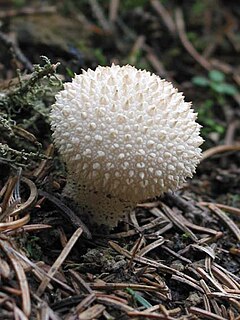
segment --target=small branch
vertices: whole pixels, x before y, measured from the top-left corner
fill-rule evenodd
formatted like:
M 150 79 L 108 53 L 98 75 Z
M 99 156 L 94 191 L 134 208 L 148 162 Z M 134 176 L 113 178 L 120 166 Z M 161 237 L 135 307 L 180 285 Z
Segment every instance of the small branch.
M 56 72 L 56 70 L 60 63 L 59 62 L 55 64 L 51 64 L 49 60 L 45 57 L 42 58 L 46 61 L 46 64 L 42 67 L 38 66 L 35 66 L 35 69 L 32 75 L 21 87 L 14 91 L 9 94 L 8 95 L 8 99 L 13 100 L 17 96 L 22 96 L 28 92 L 31 91 L 32 87 L 34 87 L 39 80 L 46 76 L 54 75 Z
M 234 143 L 234 139 L 235 133 L 238 128 L 240 124 L 240 122 L 237 120 L 232 120 L 228 126 L 224 140 L 225 141 L 225 145 L 232 145 Z
M 51 14 L 56 12 L 56 7 L 54 6 L 45 6 L 43 7 L 36 8 L 30 7 L 24 7 L 20 9 L 14 10 L 16 9 L 2 10 L 0 13 L 0 19 L 10 18 L 18 16 L 23 16 L 36 15 L 43 14 L 43 15 L 47 14 Z
M 12 159 L 6 159 L 6 155 L 10 155 L 14 157 L 19 158 L 25 161 L 30 159 L 35 160 L 43 159 L 47 160 L 51 159 L 43 154 L 30 152 L 29 153 L 24 151 L 25 150 L 19 151 L 14 149 L 5 144 L 0 143 L 0 156 L 1 156 L 7 161 L 12 162 Z
M 185 48 L 194 59 L 205 69 L 209 71 L 212 67 L 210 63 L 201 55 L 199 54 L 188 39 L 185 31 L 185 27 L 182 10 L 179 7 L 176 11 L 176 23 L 177 29 L 180 39 L 182 43 Z
M 27 317 L 29 317 L 31 312 L 31 307 L 30 292 L 28 282 L 23 268 L 21 262 L 20 264 L 19 258 L 17 258 L 11 250 L 12 248 L 11 244 L 8 241 L 0 239 L 0 246 L 1 248 L 5 253 L 8 257 L 11 262 L 11 263 L 16 274 L 21 292 L 22 306 L 22 310 L 26 316 Z
M 240 209 L 238 208 L 237 208 L 230 206 L 218 203 L 214 203 L 214 207 L 215 206 L 223 210 L 228 212 L 229 213 L 234 214 L 240 217 Z M 212 203 L 210 202 L 199 202 L 198 204 L 202 206 L 208 206 Z
M 45 277 L 49 277 L 48 278 L 56 283 L 62 287 L 60 288 L 62 288 L 73 294 L 75 293 L 73 289 L 70 286 L 58 279 L 53 276 L 51 276 L 41 268 L 39 267 L 37 263 L 34 263 L 29 260 L 26 256 L 20 253 L 11 247 L 10 246 L 7 248 L 5 247 L 9 252 L 14 254 L 16 257 L 21 259 L 22 260 L 34 270 L 38 271 L 39 273 Z M 0 245 L 2 240 L 0 238 Z
M 118 0 L 111 0 L 109 6 L 109 20 L 112 24 L 113 23 L 116 21 L 119 7 L 120 1 Z
M 204 319 L 221 320 L 227 320 L 227 319 L 220 316 L 212 313 L 213 312 L 206 311 L 206 310 L 195 307 L 190 307 L 189 309 L 190 313 L 198 316 L 204 317 Z
M 61 201 L 56 197 L 44 191 L 40 190 L 38 192 L 40 196 L 42 196 L 46 198 L 53 203 L 63 212 L 63 216 L 69 220 L 75 227 L 81 227 L 83 231 L 84 236 L 88 239 L 91 239 L 92 237 L 91 233 L 90 232 L 87 227 L 75 213 Z
M 65 247 L 57 259 L 51 267 L 48 273 L 48 276 L 45 276 L 42 281 L 36 293 L 39 296 L 41 296 L 45 290 L 49 283 L 52 276 L 54 276 L 57 271 L 60 267 L 65 259 L 82 233 L 83 231 L 81 227 L 79 227 L 74 233 Z
M 161 17 L 164 23 L 172 35 L 176 36 L 176 27 L 174 22 L 172 18 L 166 9 L 162 4 L 160 1 L 156 0 L 152 0 L 150 1 L 152 6 L 156 11 L 160 17 Z
M 235 222 L 223 211 L 219 208 L 213 204 L 210 204 L 209 207 L 209 209 L 219 217 L 227 226 L 232 232 L 235 236 L 240 243 L 240 230 Z
M 218 145 L 220 146 L 213 147 L 203 152 L 201 161 L 205 160 L 210 157 L 217 154 L 232 151 L 240 151 L 240 145 Z
M 12 41 L 7 35 L 0 31 L 0 40 L 11 53 L 12 57 L 15 58 L 22 63 L 24 67 L 28 70 L 32 72 L 33 70 L 33 66 L 31 62 L 28 59 L 17 45 L 17 44 Z
M 97 19 L 100 25 L 103 29 L 106 32 L 111 33 L 111 26 L 109 22 L 107 20 L 101 6 L 100 5 L 97 0 L 89 0 L 89 3 L 91 7 L 93 13 Z

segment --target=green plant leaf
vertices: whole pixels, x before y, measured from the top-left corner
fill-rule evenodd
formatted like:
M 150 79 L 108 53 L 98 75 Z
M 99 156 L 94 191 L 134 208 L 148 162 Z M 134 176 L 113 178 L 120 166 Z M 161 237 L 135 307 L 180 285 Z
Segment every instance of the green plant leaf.
M 206 77 L 200 76 L 196 76 L 192 78 L 192 83 L 198 86 L 205 87 L 209 85 L 209 81 Z
M 210 129 L 209 132 L 216 132 L 220 134 L 223 134 L 225 132 L 225 128 L 221 125 L 217 123 L 214 119 L 208 118 L 206 118 L 204 122 L 205 122 L 204 125 Z
M 105 55 L 104 54 L 102 49 L 100 48 L 96 48 L 94 51 L 95 58 L 97 59 L 99 64 L 103 66 L 107 65 L 107 60 Z
M 74 73 L 70 68 L 66 67 L 66 70 L 69 77 L 74 78 L 75 74 Z
M 223 82 L 225 80 L 225 76 L 224 73 L 218 70 L 211 70 L 208 75 L 209 75 L 209 79 L 212 81 L 216 82 L 220 83 L 218 82 Z
M 232 96 L 238 93 L 238 92 L 237 88 L 233 85 L 232 85 L 224 82 L 222 83 L 210 83 L 211 88 L 216 92 L 218 93 L 230 95 Z
M 126 291 L 133 296 L 133 298 L 137 301 L 143 306 L 146 308 L 149 308 L 153 306 L 144 298 L 136 292 L 130 288 L 126 288 Z

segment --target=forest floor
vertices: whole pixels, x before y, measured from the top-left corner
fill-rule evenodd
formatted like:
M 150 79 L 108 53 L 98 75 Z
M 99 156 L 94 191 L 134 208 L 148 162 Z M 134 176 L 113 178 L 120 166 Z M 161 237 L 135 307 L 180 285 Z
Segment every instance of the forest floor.
M 63 319 L 67 320 L 120 319 L 149 319 L 188 320 L 193 319 L 240 320 L 240 107 L 240 58 L 240 4 L 236 1 L 161 1 L 157 0 L 111 1 L 58 1 L 33 2 L 11 0 L 7 3 L 0 1 L 0 288 L 0 319 Z M 49 113 L 55 94 L 61 87 L 63 82 L 68 81 L 82 70 L 110 64 L 134 64 L 137 68 L 146 69 L 172 82 L 184 95 L 198 113 L 198 121 L 202 126 L 202 135 L 204 139 L 202 160 L 193 179 L 188 181 L 180 191 L 138 205 L 129 218 L 112 231 L 103 234 L 97 229 L 83 223 L 74 206 L 60 196 L 67 179 L 64 167 L 53 147 L 49 122 Z

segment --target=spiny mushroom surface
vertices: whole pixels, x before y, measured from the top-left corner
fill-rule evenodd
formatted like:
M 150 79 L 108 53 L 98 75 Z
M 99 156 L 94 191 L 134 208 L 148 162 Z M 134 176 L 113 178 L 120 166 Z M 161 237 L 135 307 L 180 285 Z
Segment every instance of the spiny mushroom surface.
M 89 69 L 80 75 L 76 75 L 72 82 L 64 84 L 64 89 L 56 95 L 56 101 L 52 108 L 51 117 L 51 124 L 55 143 L 67 167 L 68 173 L 68 194 L 99 224 L 105 224 L 113 227 L 139 202 L 158 196 L 168 191 L 173 191 L 182 185 L 187 177 L 191 177 L 201 157 L 201 151 L 199 147 L 203 141 L 200 135 L 200 125 L 195 122 L 196 116 L 190 103 L 184 101 L 183 95 L 174 88 L 171 83 L 149 72 L 127 65 L 122 67 L 115 65 L 109 67 L 97 67 L 95 71 Z

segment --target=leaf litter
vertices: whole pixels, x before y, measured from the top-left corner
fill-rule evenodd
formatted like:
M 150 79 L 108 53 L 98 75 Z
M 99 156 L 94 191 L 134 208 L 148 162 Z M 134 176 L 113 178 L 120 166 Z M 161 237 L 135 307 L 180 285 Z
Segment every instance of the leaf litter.
M 75 206 L 64 200 L 60 194 L 65 182 L 64 170 L 55 155 L 49 136 L 42 139 L 41 135 L 47 127 L 43 116 L 49 112 L 49 106 L 53 101 L 48 86 L 53 85 L 59 61 L 51 62 L 45 58 L 45 66 L 34 65 L 31 61 L 38 62 L 40 44 L 27 56 L 22 46 L 22 38 L 17 34 L 19 43 L 11 40 L 7 34 L 0 32 L 3 49 L 9 51 L 16 66 L 33 74 L 20 76 L 9 68 L 6 80 L 5 69 L 1 67 L 0 95 L 0 126 L 3 133 L 0 140 L 0 318 L 5 319 L 64 319 L 68 320 L 119 319 L 170 319 L 180 320 L 195 319 L 240 320 L 240 314 L 239 191 L 239 187 L 231 189 L 231 182 L 239 183 L 239 140 L 236 135 L 239 125 L 234 119 L 237 114 L 236 107 L 225 113 L 226 101 L 234 104 L 240 102 L 237 94 L 217 100 L 222 115 L 214 114 L 218 125 L 227 122 L 225 137 L 210 131 L 197 176 L 180 191 L 139 205 L 131 214 L 128 221 L 124 221 L 113 233 L 89 227 L 76 212 Z M 118 55 L 121 61 L 139 64 L 174 82 L 193 100 L 196 89 L 184 78 L 218 68 L 218 75 L 239 84 L 239 76 L 229 60 L 223 60 L 214 53 L 220 45 L 219 39 L 226 37 L 233 47 L 233 51 L 238 51 L 234 28 L 221 29 L 220 34 L 202 51 L 195 48 L 198 44 L 193 34 L 188 34 L 190 24 L 185 5 L 181 9 L 155 0 L 148 3 L 145 12 L 140 5 L 130 11 L 118 1 L 109 1 L 109 7 L 97 1 L 90 1 L 85 12 L 78 9 L 74 19 L 83 24 L 91 43 L 92 39 L 102 39 L 104 54 L 108 45 L 105 37 L 113 32 L 114 40 L 110 50 L 113 61 Z M 95 66 L 104 56 L 95 52 L 81 65 L 82 57 L 76 48 L 69 53 L 67 46 L 58 39 L 57 44 L 45 43 L 51 55 L 58 59 L 72 71 L 80 73 L 80 67 Z M 59 7 L 45 6 L 16 9 L 6 8 L 0 16 L 3 21 L 10 18 L 14 22 L 15 17 L 24 16 L 27 21 L 35 15 L 49 14 L 60 20 Z M 176 71 L 172 72 L 169 55 L 179 55 L 174 46 L 159 55 L 157 41 L 162 33 L 162 27 L 170 39 L 177 39 L 182 64 L 186 63 L 189 69 L 176 64 Z M 216 15 L 226 18 L 230 26 L 236 18 L 229 10 L 227 19 L 223 8 L 215 6 Z M 209 7 L 203 23 L 206 31 L 213 23 L 213 8 Z M 37 244 L 41 249 L 41 256 L 38 260 L 33 254 Z M 141 23 L 152 30 L 148 35 L 141 29 Z M 59 56 L 54 56 L 55 47 L 61 48 Z M 43 92 L 49 92 L 45 97 L 46 106 L 41 100 Z M 197 17 L 196 8 L 191 8 L 191 15 Z M 27 243 L 32 245 L 31 251 L 27 251 Z M 217 190 L 219 183 L 225 192 Z M 78 65 L 71 62 L 78 59 Z M 67 63 L 66 56 L 72 57 Z M 120 33 L 124 36 L 116 37 Z

